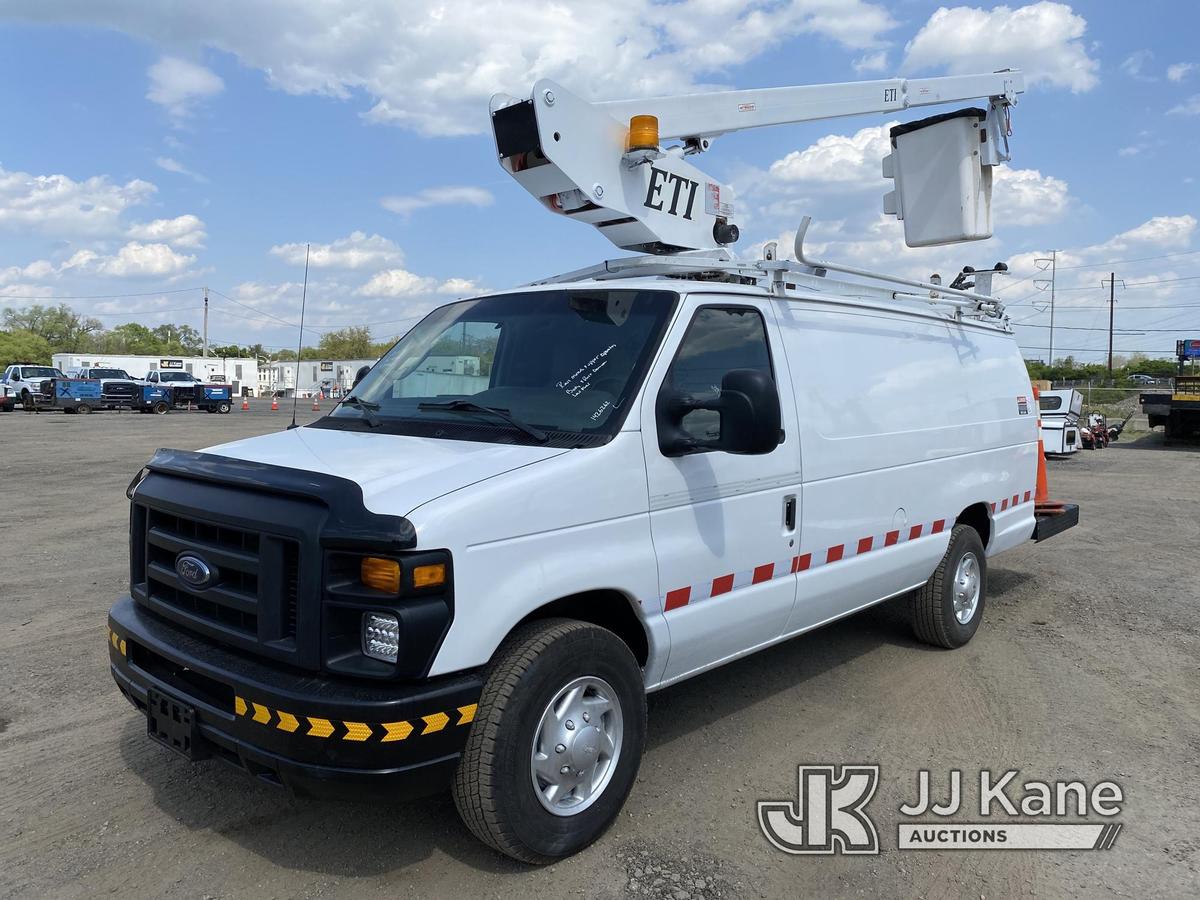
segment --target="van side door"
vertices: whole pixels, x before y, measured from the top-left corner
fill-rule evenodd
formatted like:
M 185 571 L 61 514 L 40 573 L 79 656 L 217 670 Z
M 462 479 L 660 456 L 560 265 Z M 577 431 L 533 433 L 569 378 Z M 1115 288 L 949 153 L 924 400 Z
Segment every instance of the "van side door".
M 770 300 L 738 295 L 693 295 L 685 299 L 644 391 L 641 414 L 652 535 L 658 564 L 662 608 L 670 631 L 671 649 L 662 680 L 674 680 L 776 639 L 786 626 L 795 598 L 794 559 L 799 542 L 800 466 L 795 407 L 785 356 L 779 349 L 778 330 Z M 768 453 L 743 454 L 714 450 L 669 456 L 661 445 L 655 404 L 664 391 L 717 396 L 725 373 L 748 368 L 769 374 L 774 381 L 782 410 L 782 441 Z M 695 409 L 683 418 L 683 429 L 699 440 L 713 439 L 720 430 L 720 413 Z

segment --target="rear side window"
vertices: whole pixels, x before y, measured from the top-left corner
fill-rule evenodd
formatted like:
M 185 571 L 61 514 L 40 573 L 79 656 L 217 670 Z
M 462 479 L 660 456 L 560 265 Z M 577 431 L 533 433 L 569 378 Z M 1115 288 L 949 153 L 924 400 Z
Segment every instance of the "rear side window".
M 679 348 L 664 383 L 664 387 L 698 396 L 717 396 L 724 374 L 735 369 L 749 369 L 763 372 L 774 379 L 765 325 L 757 309 L 750 307 L 704 307 L 697 311 Z M 684 417 L 682 425 L 687 432 L 698 439 L 712 440 L 720 436 L 720 417 L 718 411 L 696 410 Z
M 1043 411 L 1053 411 L 1062 408 L 1063 398 L 1056 396 L 1044 396 L 1039 398 L 1040 408 Z

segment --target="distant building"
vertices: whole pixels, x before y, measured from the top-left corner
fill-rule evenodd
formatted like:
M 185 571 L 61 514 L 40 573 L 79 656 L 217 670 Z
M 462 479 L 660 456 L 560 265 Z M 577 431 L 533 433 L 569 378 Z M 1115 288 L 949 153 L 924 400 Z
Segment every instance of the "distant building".
M 63 370 L 94 367 L 122 369 L 135 378 L 142 378 L 154 371 L 180 371 L 189 373 L 199 380 L 211 383 L 232 384 L 234 395 L 261 393 L 261 378 L 258 360 L 251 358 L 114 354 L 92 353 L 59 353 L 52 356 L 54 366 Z
M 374 365 L 377 359 L 359 359 L 355 360 L 326 360 L 280 361 L 271 363 L 267 369 L 268 377 L 262 393 L 278 393 L 284 396 L 291 396 L 297 393 L 302 397 L 310 397 L 319 393 L 329 396 L 339 396 L 350 390 L 357 372 L 361 367 Z

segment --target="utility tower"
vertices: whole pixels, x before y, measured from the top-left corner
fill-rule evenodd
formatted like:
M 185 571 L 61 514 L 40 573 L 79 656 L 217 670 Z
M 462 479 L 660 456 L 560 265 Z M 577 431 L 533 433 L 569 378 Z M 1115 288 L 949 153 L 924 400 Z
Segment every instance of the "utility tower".
M 1048 288 L 1050 292 L 1050 314 L 1048 360 L 1048 365 L 1053 367 L 1054 331 L 1056 272 L 1056 250 L 1052 250 L 1050 258 L 1035 258 L 1035 265 L 1042 271 L 1049 269 L 1050 279 L 1034 279 L 1034 285 L 1039 290 L 1044 291 Z

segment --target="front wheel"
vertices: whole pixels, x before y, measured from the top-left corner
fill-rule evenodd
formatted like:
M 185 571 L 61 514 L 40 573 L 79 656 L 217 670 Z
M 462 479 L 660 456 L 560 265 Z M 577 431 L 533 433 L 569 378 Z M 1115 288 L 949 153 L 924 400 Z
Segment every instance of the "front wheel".
M 151 412 L 156 415 L 166 415 L 170 410 L 170 405 L 165 401 L 157 401 L 151 408 Z
M 970 526 L 956 525 L 952 531 L 946 554 L 927 583 L 910 595 L 910 610 L 914 634 L 923 642 L 950 649 L 959 647 L 970 641 L 979 626 L 985 604 L 987 563 L 979 533 Z
M 456 773 L 453 790 L 456 805 L 466 825 L 482 841 L 513 858 L 530 863 L 549 863 L 580 851 L 601 836 L 616 819 L 635 780 L 645 742 L 646 708 L 642 671 L 628 646 L 612 632 L 588 623 L 564 619 L 535 621 L 516 630 L 498 650 L 489 668 L 476 716 Z
M 90 414 L 92 410 L 91 406 L 84 404 L 80 404 L 76 406 L 75 410 L 78 414 L 85 415 Z

